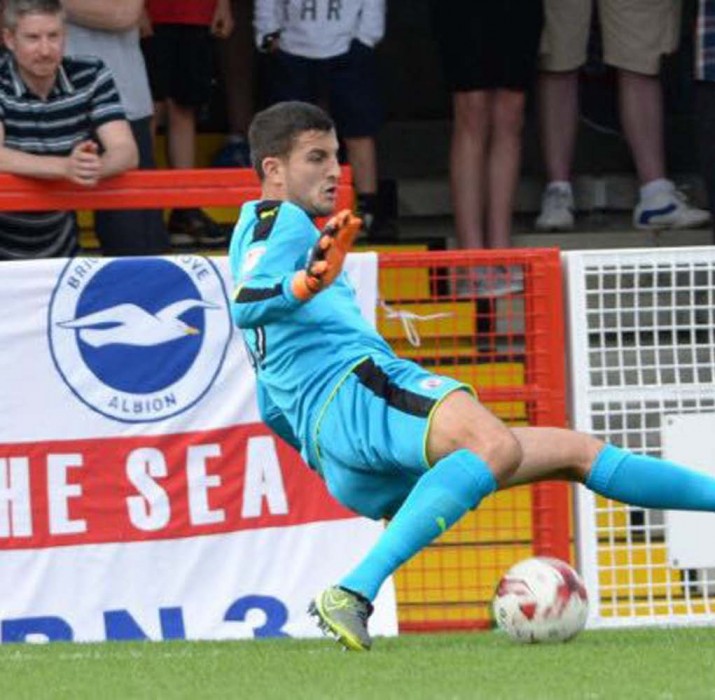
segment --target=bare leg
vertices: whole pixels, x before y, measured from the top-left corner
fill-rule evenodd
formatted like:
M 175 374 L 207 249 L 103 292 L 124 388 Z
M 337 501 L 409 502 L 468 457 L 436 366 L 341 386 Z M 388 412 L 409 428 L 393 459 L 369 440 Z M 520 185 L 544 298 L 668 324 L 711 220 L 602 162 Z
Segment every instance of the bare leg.
M 663 127 L 663 109 L 662 88 L 658 77 L 645 75 L 625 70 L 619 70 L 619 99 L 620 115 L 625 135 L 630 147 L 641 185 L 665 177 L 665 153 Z
M 436 410 L 431 422 L 427 445 L 427 453 L 430 464 L 434 464 L 458 449 L 468 449 L 480 457 L 486 462 L 499 484 L 507 484 L 523 460 L 521 447 L 516 437 L 503 422 L 465 391 L 456 391 L 444 399 Z
M 546 72 L 540 73 L 538 84 L 539 98 L 539 107 L 542 147 L 548 181 L 570 181 L 572 164 L 578 123 L 578 84 L 576 70 L 562 73 Z
M 462 248 L 484 248 L 484 226 L 486 187 L 485 181 L 486 159 L 490 125 L 490 92 L 486 91 L 457 92 L 453 96 L 454 120 L 450 154 L 450 180 L 458 245 Z
M 525 95 L 522 91 L 508 90 L 495 90 L 493 94 L 492 101 L 491 134 L 488 159 L 488 212 L 486 238 L 488 248 L 508 248 L 510 245 L 514 199 L 518 182 L 521 160 L 521 140 L 524 118 Z
M 604 445 L 602 441 L 590 435 L 560 428 L 521 427 L 510 429 L 521 446 L 522 459 L 516 470 L 507 480 L 500 482 L 500 488 L 507 488 L 517 485 L 544 480 L 555 479 L 584 482 L 594 461 Z
M 358 138 L 346 138 L 345 143 L 348 155 L 348 159 L 352 168 L 355 188 L 358 193 L 375 193 L 377 189 L 377 162 L 375 142 L 372 137 L 360 137 Z
M 457 391 L 447 397 L 437 409 L 433 418 L 427 445 L 429 462 L 433 464 L 456 450 L 466 448 L 481 457 L 492 471 L 501 489 L 541 480 L 554 479 L 584 481 L 596 457 L 605 444 L 593 436 L 566 429 L 530 427 L 509 428 L 483 405 L 465 392 Z
M 168 99 L 168 154 L 171 167 L 179 169 L 195 168 L 195 112 L 193 108 L 180 105 Z

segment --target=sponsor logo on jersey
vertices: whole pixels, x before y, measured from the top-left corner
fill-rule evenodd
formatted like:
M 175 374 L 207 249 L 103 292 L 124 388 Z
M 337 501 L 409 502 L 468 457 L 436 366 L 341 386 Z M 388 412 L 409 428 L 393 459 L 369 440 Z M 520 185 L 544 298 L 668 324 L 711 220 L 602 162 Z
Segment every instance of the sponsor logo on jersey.
M 430 390 L 439 388 L 443 383 L 443 379 L 436 377 L 430 377 L 420 381 L 419 386 L 424 389 Z
M 243 275 L 244 275 L 252 271 L 257 265 L 260 259 L 266 251 L 266 245 L 261 245 L 250 248 L 247 252 L 244 259 L 241 271 Z

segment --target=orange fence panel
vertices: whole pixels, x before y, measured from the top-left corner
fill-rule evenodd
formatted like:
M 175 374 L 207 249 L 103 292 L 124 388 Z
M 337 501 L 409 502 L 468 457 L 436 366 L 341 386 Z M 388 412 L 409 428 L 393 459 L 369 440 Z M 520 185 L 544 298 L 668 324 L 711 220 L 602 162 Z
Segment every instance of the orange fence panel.
M 381 253 L 379 259 L 380 308 L 378 316 L 379 328 L 400 355 L 473 385 L 483 402 L 509 425 L 566 426 L 563 304 L 559 250 L 531 249 L 527 250 Z M 559 483 L 544 483 L 498 492 L 406 566 L 396 576 L 399 618 L 402 631 L 483 627 L 491 625 L 489 604 L 498 579 L 513 562 L 533 554 L 546 554 L 570 560 L 569 486 Z

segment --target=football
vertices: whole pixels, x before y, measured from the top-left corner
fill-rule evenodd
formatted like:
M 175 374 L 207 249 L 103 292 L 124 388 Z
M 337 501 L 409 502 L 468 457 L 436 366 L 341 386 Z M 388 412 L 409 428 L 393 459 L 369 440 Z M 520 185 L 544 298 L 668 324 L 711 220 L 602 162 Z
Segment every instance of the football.
M 507 571 L 498 583 L 493 602 L 493 610 L 497 625 L 513 640 L 524 643 L 549 642 L 562 642 L 572 639 L 585 627 L 588 611 L 588 598 L 585 584 L 577 572 L 566 563 L 558 559 L 545 557 L 532 557 L 516 564 Z

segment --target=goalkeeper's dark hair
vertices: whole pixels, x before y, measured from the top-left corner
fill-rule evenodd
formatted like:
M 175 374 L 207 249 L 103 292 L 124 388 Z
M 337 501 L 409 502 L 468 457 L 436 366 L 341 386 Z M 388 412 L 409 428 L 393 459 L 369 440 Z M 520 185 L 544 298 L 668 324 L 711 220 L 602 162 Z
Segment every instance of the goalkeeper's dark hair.
M 290 154 L 295 140 L 305 131 L 319 131 L 328 132 L 336 129 L 333 120 L 323 109 L 308 103 L 297 101 L 288 101 L 278 103 L 256 114 L 249 129 L 248 137 L 253 165 L 261 181 L 264 177 L 262 162 L 267 157 L 286 157 Z

